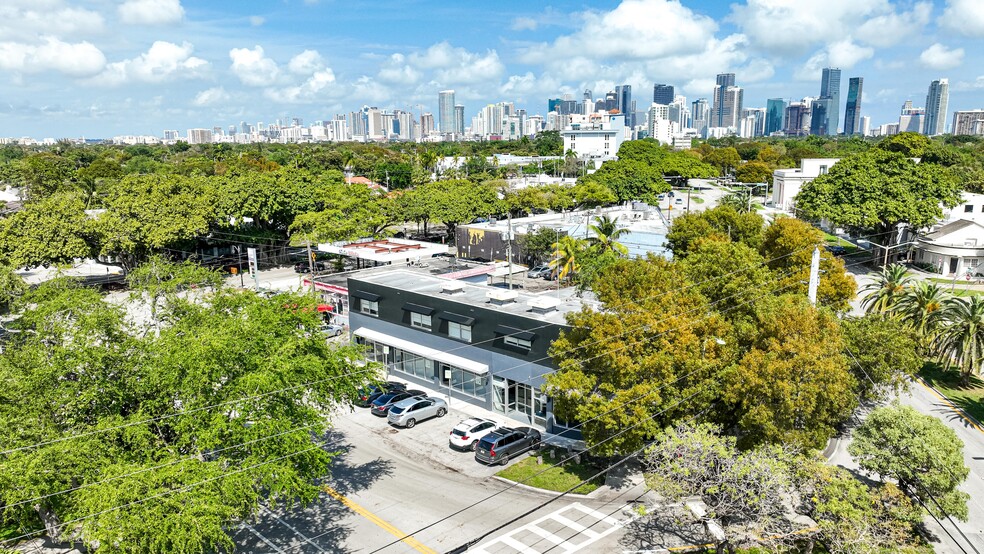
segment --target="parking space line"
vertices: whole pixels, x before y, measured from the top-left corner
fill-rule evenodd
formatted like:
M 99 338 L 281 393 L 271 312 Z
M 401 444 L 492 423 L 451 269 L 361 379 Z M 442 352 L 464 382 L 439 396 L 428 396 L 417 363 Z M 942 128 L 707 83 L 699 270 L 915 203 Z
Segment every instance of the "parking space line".
M 249 531 L 260 540 L 269 547 L 279 554 L 285 554 L 285 551 L 277 546 L 261 533 L 249 524 L 243 522 L 239 525 L 243 528 Z
M 261 506 L 261 509 L 289 529 L 306 542 L 312 545 L 320 552 L 325 553 L 326 551 L 294 527 L 279 517 L 265 506 Z
M 578 533 L 583 534 L 591 538 L 597 537 L 597 533 L 580 524 L 557 513 L 550 516 L 550 518 L 565 526 L 574 530 Z
M 340 502 L 357 514 L 362 516 L 389 533 L 395 536 L 412 548 L 423 554 L 437 554 L 437 552 L 423 544 L 411 536 L 409 536 L 363 507 L 349 499 L 329 486 L 323 485 L 322 488 L 325 492 Z

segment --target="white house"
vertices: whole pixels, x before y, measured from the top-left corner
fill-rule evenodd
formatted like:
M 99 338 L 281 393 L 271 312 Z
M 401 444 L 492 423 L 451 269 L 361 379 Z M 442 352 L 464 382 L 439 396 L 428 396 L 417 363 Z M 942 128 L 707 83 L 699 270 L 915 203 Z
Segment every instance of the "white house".
M 620 146 L 630 135 L 631 129 L 626 128 L 624 124 L 625 118 L 624 114 L 593 113 L 588 115 L 571 115 L 571 124 L 561 132 L 564 142 L 564 152 L 573 151 L 581 158 L 615 159 Z
M 819 176 L 827 173 L 830 168 L 839 161 L 839 158 L 822 158 L 820 159 L 802 159 L 800 168 L 792 169 L 776 169 L 773 174 L 773 188 L 772 201 L 775 208 L 789 211 L 793 210 L 795 197 L 803 186 Z
M 913 262 L 931 265 L 940 275 L 970 278 L 976 275 L 984 275 L 984 267 L 978 267 L 984 264 L 984 225 L 968 219 L 960 219 L 948 223 L 925 235 L 918 237 L 913 250 Z

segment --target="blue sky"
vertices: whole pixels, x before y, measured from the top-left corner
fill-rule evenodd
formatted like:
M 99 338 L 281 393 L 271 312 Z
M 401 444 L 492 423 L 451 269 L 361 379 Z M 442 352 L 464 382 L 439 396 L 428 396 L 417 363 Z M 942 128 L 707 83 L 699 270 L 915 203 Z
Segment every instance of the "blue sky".
M 873 125 L 895 121 L 904 100 L 923 106 L 929 81 L 945 76 L 951 82 L 950 110 L 984 108 L 984 0 L 645 0 L 556 2 L 505 0 L 494 2 L 315 0 L 1 0 L 0 15 L 0 137 L 109 137 L 120 134 L 161 134 L 163 130 L 273 121 L 286 115 L 309 122 L 368 106 L 436 111 L 438 90 L 453 88 L 469 119 L 486 103 L 512 100 L 532 113 L 544 113 L 547 98 L 591 89 L 597 98 L 620 83 L 629 83 L 640 106 L 650 99 L 653 82 L 670 83 L 689 100 L 710 96 L 716 72 L 734 72 L 745 91 L 745 106 L 763 106 L 770 97 L 800 98 L 818 94 L 820 70 L 829 64 L 843 69 L 842 104 L 850 76 L 864 76 L 863 114 L 871 116 Z

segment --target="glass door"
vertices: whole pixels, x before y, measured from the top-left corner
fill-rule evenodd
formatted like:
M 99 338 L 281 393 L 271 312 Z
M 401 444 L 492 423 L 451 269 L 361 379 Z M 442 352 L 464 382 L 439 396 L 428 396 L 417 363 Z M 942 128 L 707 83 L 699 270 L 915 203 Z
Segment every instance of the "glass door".
M 494 375 L 493 380 L 493 410 L 500 413 L 504 414 L 506 413 L 507 399 L 506 379 Z

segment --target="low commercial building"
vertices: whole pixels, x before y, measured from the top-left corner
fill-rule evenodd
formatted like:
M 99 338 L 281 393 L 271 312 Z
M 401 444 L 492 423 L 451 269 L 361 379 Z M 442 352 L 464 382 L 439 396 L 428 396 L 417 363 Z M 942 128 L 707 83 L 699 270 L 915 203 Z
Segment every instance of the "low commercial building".
M 793 169 L 776 169 L 773 174 L 773 181 L 772 202 L 774 207 L 781 210 L 792 211 L 795 204 L 795 198 L 804 185 L 821 175 L 826 174 L 833 165 L 838 162 L 840 158 L 821 158 L 819 159 L 802 159 L 800 167 Z
M 569 329 L 564 315 L 587 306 L 594 309 L 591 299 L 575 297 L 572 289 L 536 294 L 469 283 L 406 268 L 381 268 L 348 277 L 349 319 L 353 342 L 368 346 L 368 359 L 383 364 L 391 375 L 442 391 L 452 402 L 463 401 L 555 433 L 565 432 L 569 426 L 553 417 L 550 400 L 540 390 L 546 376 L 557 369 L 547 349 L 561 332 Z

